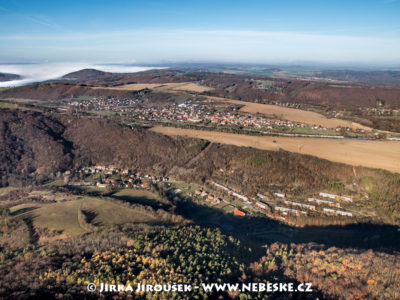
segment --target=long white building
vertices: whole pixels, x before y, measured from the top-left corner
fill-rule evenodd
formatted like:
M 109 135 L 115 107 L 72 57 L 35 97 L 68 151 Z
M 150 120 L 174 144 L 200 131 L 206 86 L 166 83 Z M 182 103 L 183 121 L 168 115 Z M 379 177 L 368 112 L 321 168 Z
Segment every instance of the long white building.
M 305 204 L 297 202 L 296 202 L 285 200 L 284 203 L 290 205 L 297 206 L 305 208 L 312 210 L 315 210 L 316 209 L 314 205 Z
M 307 212 L 305 211 L 301 211 L 294 209 L 284 207 L 276 206 L 275 205 L 275 210 L 280 211 L 285 214 L 290 213 L 298 215 L 302 214 L 303 215 L 307 215 Z
M 268 209 L 268 205 L 260 201 L 257 201 L 256 204 L 257 206 L 263 209 Z
M 340 203 L 327 200 L 324 200 L 310 197 L 309 199 L 308 197 L 308 201 L 310 202 L 314 202 L 318 204 L 325 204 L 331 206 L 332 206 L 340 208 Z
M 211 183 L 220 188 L 226 191 L 230 194 L 231 194 L 236 197 L 246 202 L 249 202 L 249 198 L 247 196 L 240 194 L 225 186 L 215 182 L 211 182 Z
M 268 198 L 264 195 L 260 193 L 257 193 L 257 196 L 260 198 L 265 200 L 266 199 Z
M 347 196 L 341 196 L 334 194 L 327 193 L 323 192 L 321 192 L 318 194 L 322 197 L 334 199 L 338 199 L 343 201 L 352 202 L 352 198 Z
M 350 212 L 342 211 L 341 210 L 337 210 L 326 208 L 325 208 L 322 210 L 326 213 L 329 213 L 339 215 L 352 217 L 354 215 Z
M 281 193 L 279 193 L 275 192 L 274 195 L 281 198 L 285 198 L 285 194 Z

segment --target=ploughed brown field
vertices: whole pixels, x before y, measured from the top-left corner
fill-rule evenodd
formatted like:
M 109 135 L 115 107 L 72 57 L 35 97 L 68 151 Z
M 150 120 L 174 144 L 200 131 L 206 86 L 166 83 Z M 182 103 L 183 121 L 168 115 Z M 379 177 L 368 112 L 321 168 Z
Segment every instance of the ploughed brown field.
M 262 137 L 211 131 L 184 129 L 169 127 L 156 126 L 150 130 L 171 136 L 176 135 L 203 139 L 218 143 L 247 147 L 251 147 L 266 150 L 277 150 L 281 149 L 292 152 L 311 155 L 332 161 L 351 165 L 385 169 L 394 172 L 400 173 L 400 143 L 393 141 L 378 141 L 364 140 L 338 139 L 306 138 L 277 137 L 265 136 Z
M 293 108 L 283 107 L 275 105 L 255 103 L 229 99 L 218 97 L 208 97 L 208 99 L 213 100 L 239 105 L 244 105 L 240 110 L 244 112 L 253 113 L 260 113 L 264 114 L 282 116 L 283 119 L 298 122 L 303 122 L 307 124 L 316 125 L 320 125 L 324 127 L 331 128 L 335 128 L 340 126 L 345 127 L 354 127 L 370 131 L 372 128 L 353 122 L 345 120 L 333 118 L 328 118 L 321 114 L 315 112 L 297 109 Z
M 121 90 L 136 91 L 141 90 L 146 88 L 161 92 L 172 91 L 180 91 L 199 92 L 199 93 L 213 90 L 213 88 L 196 84 L 192 82 L 182 82 L 178 83 L 145 83 L 129 84 L 113 87 L 96 87 L 94 88 L 107 89 Z

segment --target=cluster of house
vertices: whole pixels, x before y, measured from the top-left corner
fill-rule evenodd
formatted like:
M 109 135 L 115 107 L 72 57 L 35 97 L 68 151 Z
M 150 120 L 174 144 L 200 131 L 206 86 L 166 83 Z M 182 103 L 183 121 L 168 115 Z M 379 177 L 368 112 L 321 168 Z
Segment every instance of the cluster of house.
M 211 205 L 215 205 L 221 203 L 219 202 L 223 201 L 222 199 L 216 196 L 209 193 L 209 192 L 202 188 L 199 188 L 199 189 L 195 191 L 195 194 L 202 197 L 205 197 L 205 201 L 210 201 L 211 203 Z
M 221 203 L 221 201 L 227 202 L 221 198 L 210 193 L 206 190 L 203 188 L 201 187 L 195 191 L 195 194 L 202 197 L 205 197 L 205 201 L 210 201 L 212 206 Z M 242 211 L 237 208 L 235 208 L 233 212 L 234 215 L 237 216 L 245 216 L 245 212 Z
M 162 121 L 172 121 L 198 123 L 211 123 L 222 126 L 225 125 L 237 125 L 239 126 L 273 130 L 281 130 L 297 128 L 303 128 L 307 126 L 305 123 L 282 120 L 274 118 L 259 117 L 254 115 L 235 113 L 228 111 L 216 111 L 213 107 L 187 102 L 179 104 L 175 104 L 159 107 L 144 107 L 139 104 L 143 101 L 138 99 L 124 99 L 112 98 L 94 97 L 88 99 L 70 102 L 69 106 L 80 110 L 97 111 L 109 111 L 127 113 L 134 119 L 157 122 Z M 320 126 L 313 126 L 312 129 L 324 131 L 328 129 Z
M 70 107 L 80 110 L 93 111 L 110 111 L 126 114 L 133 119 L 152 122 L 162 122 L 169 121 L 208 124 L 209 123 L 219 126 L 225 126 L 229 125 L 260 129 L 266 131 L 265 133 L 275 132 L 276 133 L 283 132 L 297 128 L 304 128 L 310 126 L 304 123 L 286 120 L 282 120 L 275 118 L 261 117 L 256 115 L 233 112 L 229 110 L 217 110 L 212 106 L 192 103 L 189 101 L 179 104 L 175 104 L 164 106 L 158 106 L 150 107 L 142 105 L 147 99 L 121 99 L 113 97 L 109 98 L 101 97 L 93 97 L 85 99 L 75 100 L 68 103 Z M 300 105 L 291 103 L 283 103 L 272 101 L 271 104 L 287 107 L 292 107 L 296 108 Z M 357 131 L 370 138 L 369 133 L 361 129 L 347 127 L 346 131 Z M 317 131 L 326 132 L 329 128 L 321 126 L 312 125 L 311 129 Z M 342 129 L 338 126 L 335 131 L 339 133 Z M 372 136 L 372 138 L 378 138 L 378 136 Z
M 274 210 L 281 213 L 283 215 L 293 214 L 296 215 L 308 215 L 306 210 L 315 212 L 317 211 L 316 206 L 317 205 L 326 205 L 332 207 L 341 208 L 341 202 L 353 202 L 352 198 L 348 196 L 342 196 L 334 194 L 322 192 L 318 193 L 320 197 L 325 198 L 334 199 L 334 201 L 329 200 L 310 197 L 307 200 L 316 204 L 315 205 L 287 200 L 285 194 L 276 192 L 272 194 L 279 201 L 276 203 L 284 203 L 284 206 L 275 205 Z M 352 213 L 341 210 L 337 210 L 329 208 L 322 208 L 322 212 L 332 215 L 337 215 L 353 217 Z M 257 196 L 262 199 L 266 199 L 267 197 L 259 193 Z
M 296 102 L 288 102 L 272 101 L 270 100 L 263 103 L 284 107 L 299 109 L 301 109 L 303 108 L 301 104 Z
M 111 111 L 116 112 L 129 113 L 132 118 L 148 121 L 175 121 L 199 123 L 207 123 L 209 122 L 220 125 L 238 125 L 246 127 L 251 127 L 273 129 L 285 127 L 290 129 L 296 127 L 302 127 L 307 126 L 303 123 L 282 120 L 257 117 L 253 115 L 247 115 L 222 111 L 217 112 L 205 105 L 194 104 L 186 102 L 181 104 L 176 104 L 159 107 L 140 107 L 141 100 L 137 99 L 127 99 L 96 97 L 91 98 L 72 101 L 67 104 L 71 107 L 79 110 L 96 111 Z M 315 126 L 315 129 L 320 129 L 320 127 Z
M 251 114 L 244 114 L 223 110 L 216 111 L 208 106 L 195 104 L 184 103 L 179 105 L 173 105 L 158 109 L 158 111 L 150 111 L 151 113 L 146 119 L 146 114 L 142 114 L 141 118 L 151 121 L 165 120 L 174 121 L 198 123 L 208 124 L 209 123 L 215 124 L 221 126 L 232 125 L 269 130 L 289 130 L 295 128 L 303 128 L 307 126 L 307 124 L 300 122 L 296 122 L 288 120 L 282 120 L 275 118 L 262 117 Z M 325 131 L 329 128 L 318 126 L 312 126 L 312 130 Z
M 122 99 L 111 97 L 113 98 L 95 97 L 86 99 L 70 101 L 68 104 L 70 107 L 81 110 L 94 111 L 100 111 L 127 112 L 133 112 L 137 106 L 141 101 L 137 99 Z
M 398 109 L 387 108 L 383 107 L 378 107 L 380 108 L 367 108 L 363 109 L 367 112 L 368 115 L 374 115 L 391 116 L 400 116 L 400 110 Z
M 342 196 L 334 194 L 322 192 L 321 193 L 320 191 L 319 196 L 326 198 L 334 199 L 336 202 L 326 200 L 311 198 L 308 200 L 313 199 L 318 203 L 327 204 L 330 206 L 334 206 L 340 208 L 340 202 L 345 202 L 350 203 L 348 202 L 353 202 L 352 198 L 348 196 Z M 323 212 L 329 214 L 353 217 L 353 213 L 344 211 L 340 210 L 337 210 L 329 208 L 323 208 Z M 323 201 L 325 202 L 320 202 Z
M 265 213 L 265 211 L 269 211 L 271 207 L 270 205 L 264 202 L 259 200 L 251 199 L 248 197 L 235 191 L 231 188 L 223 185 L 213 181 L 212 180 L 211 184 L 222 190 L 226 192 L 230 195 L 240 200 L 245 204 L 242 206 L 250 210 L 256 211 L 260 211 Z M 204 188 L 200 188 L 194 192 L 195 194 L 206 198 L 207 201 L 212 201 L 211 203 L 214 205 L 219 203 L 222 201 L 227 202 L 227 201 L 209 193 Z M 237 216 L 243 216 L 246 214 L 237 208 L 232 213 Z
M 294 122 L 287 120 L 282 120 L 271 118 L 258 117 L 254 115 L 245 115 L 227 112 L 227 113 L 220 112 L 213 115 L 206 121 L 223 126 L 224 125 L 237 125 L 245 127 L 261 128 L 268 129 L 292 129 L 296 127 L 303 128 L 306 126 L 306 123 Z
M 239 193 L 228 187 L 213 181 L 212 180 L 211 184 L 244 202 L 244 206 L 252 210 L 258 209 L 261 212 L 269 211 L 273 208 L 274 211 L 279 212 L 283 216 L 290 214 L 299 216 L 301 215 L 308 216 L 308 211 L 317 212 L 316 205 L 292 201 L 288 200 L 286 195 L 284 193 L 274 192 L 272 199 L 260 193 L 257 194 L 258 200 L 248 197 Z M 353 202 L 352 197 L 333 194 L 329 193 L 321 192 L 318 194 L 322 198 L 326 198 L 333 199 L 334 201 L 309 197 L 307 201 L 316 203 L 318 205 L 327 205 L 333 207 L 340 208 L 340 202 Z M 224 200 L 216 196 L 211 194 L 203 188 L 200 188 L 194 192 L 195 194 L 202 197 L 206 197 L 206 201 L 210 201 L 214 205 L 226 200 Z M 345 211 L 322 207 L 322 212 L 331 215 L 338 215 L 342 216 L 353 217 L 353 213 Z M 234 215 L 243 215 L 245 214 L 236 208 L 235 207 Z M 271 200 L 275 204 L 263 202 L 264 200 L 270 202 Z M 278 204 L 283 202 L 284 206 Z
M 287 197 L 284 193 L 274 192 L 272 199 L 260 193 L 256 194 L 260 200 L 251 199 L 252 201 L 246 196 L 239 193 L 228 187 L 216 182 L 211 182 L 211 184 L 233 196 L 243 201 L 246 207 L 253 210 L 257 207 L 260 212 L 270 211 L 273 206 L 275 212 L 279 212 L 283 216 L 291 215 L 302 216 L 308 216 L 308 211 L 317 212 L 316 205 L 298 202 L 287 200 Z M 309 197 L 307 201 L 316 203 L 318 205 L 327 205 L 333 207 L 340 208 L 340 202 L 353 202 L 352 198 L 348 196 L 343 196 L 324 192 L 320 192 L 319 195 L 322 198 L 326 198 L 333 199 L 334 201 Z M 217 204 L 224 200 L 216 196 L 211 194 L 203 188 L 200 188 L 194 192 L 197 196 L 206 197 L 206 201 L 211 201 L 212 205 Z M 353 213 L 341 210 L 322 207 L 322 212 L 326 214 L 353 217 Z M 234 214 L 239 216 L 244 216 L 245 213 L 235 208 Z M 272 202 L 277 202 L 273 205 L 262 200 L 270 201 L 275 198 Z M 277 204 L 282 202 L 284 206 Z
M 307 213 L 306 211 L 302 211 L 288 207 L 276 206 L 274 207 L 275 211 L 278 211 L 282 213 L 282 215 L 292 214 L 297 215 L 307 215 Z M 303 204 L 286 200 L 284 200 L 284 203 L 288 205 L 303 207 Z M 283 193 L 273 192 L 274 196 L 280 199 L 286 199 L 286 195 Z M 259 198 L 261 196 L 265 197 L 264 195 L 258 194 Z
M 98 181 L 83 181 L 73 182 L 69 185 L 91 186 L 90 185 L 99 187 L 104 188 L 110 186 L 114 187 L 135 188 L 141 188 L 148 189 L 150 183 L 156 183 L 162 181 L 169 181 L 169 177 L 155 176 L 150 174 L 146 174 L 142 172 L 135 172 L 130 169 L 123 169 L 113 166 L 97 165 L 93 166 L 83 167 L 77 170 L 78 173 L 91 174 L 100 174 L 107 175 Z M 113 175 L 115 174 L 120 174 L 119 178 L 113 178 L 109 175 Z M 71 171 L 66 171 L 65 175 L 71 174 Z
M 316 213 L 317 209 L 316 205 L 328 206 L 337 208 L 341 208 L 341 202 L 347 202 L 345 203 L 353 202 L 352 197 L 322 192 L 318 193 L 320 197 L 326 199 L 320 199 L 311 197 L 307 200 L 316 204 L 310 204 L 288 200 L 286 194 L 277 192 L 273 192 L 273 197 L 268 197 L 260 193 L 257 194 L 258 200 L 246 196 L 239 193 L 228 187 L 216 182 L 211 182 L 211 184 L 223 190 L 229 194 L 241 200 L 245 203 L 244 206 L 252 210 L 258 209 L 258 211 L 264 213 L 272 209 L 277 212 L 281 213 L 281 215 L 285 216 L 289 214 L 300 216 L 301 215 L 307 216 L 309 211 Z M 353 217 L 353 213 L 345 211 L 322 207 L 322 212 L 331 215 L 338 215 L 342 216 Z M 215 201 L 215 204 L 219 203 L 218 199 L 223 201 L 225 200 L 220 199 L 215 196 L 210 194 L 205 190 L 203 188 L 196 190 L 196 194 L 205 197 L 210 201 Z M 328 200 L 326 198 L 335 200 L 334 201 Z

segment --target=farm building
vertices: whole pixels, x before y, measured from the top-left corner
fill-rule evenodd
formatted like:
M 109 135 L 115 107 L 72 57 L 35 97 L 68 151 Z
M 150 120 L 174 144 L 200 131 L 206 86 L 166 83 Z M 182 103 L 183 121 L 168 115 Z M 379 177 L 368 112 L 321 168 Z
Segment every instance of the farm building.
M 245 216 L 245 213 L 241 211 L 236 208 L 235 209 L 233 212 L 234 215 L 237 216 Z
M 215 205 L 220 203 L 221 201 L 221 199 L 215 196 L 214 196 L 212 200 L 212 205 Z

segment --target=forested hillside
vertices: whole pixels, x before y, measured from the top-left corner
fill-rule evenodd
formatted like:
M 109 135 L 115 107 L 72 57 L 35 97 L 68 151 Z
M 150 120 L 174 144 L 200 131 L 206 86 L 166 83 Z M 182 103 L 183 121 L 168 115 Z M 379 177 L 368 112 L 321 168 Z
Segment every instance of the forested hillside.
M 320 189 L 339 182 L 351 184 L 357 182 L 362 190 L 364 178 L 371 178 L 370 188 L 374 190 L 371 199 L 373 207 L 383 206 L 394 216 L 398 216 L 399 209 L 397 200 L 400 196 L 398 175 L 361 167 L 353 167 L 320 159 L 310 156 L 281 151 L 264 151 L 248 148 L 216 144 L 207 144 L 198 140 L 181 137 L 170 137 L 143 129 L 131 129 L 111 121 L 63 115 L 47 116 L 39 112 L 1 110 L 1 154 L 2 186 L 17 185 L 24 183 L 42 183 L 57 176 L 57 173 L 82 166 L 102 164 L 147 171 L 160 176 L 168 175 L 177 179 L 203 183 L 207 180 L 214 180 L 225 183 L 246 194 L 253 195 L 271 187 L 293 193 L 298 193 Z

